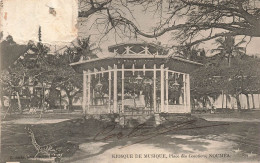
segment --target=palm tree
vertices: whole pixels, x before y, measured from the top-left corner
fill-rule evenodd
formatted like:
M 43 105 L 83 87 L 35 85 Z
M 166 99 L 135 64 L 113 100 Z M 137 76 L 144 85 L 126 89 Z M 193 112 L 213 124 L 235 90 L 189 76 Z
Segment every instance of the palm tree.
M 193 47 L 187 46 L 180 46 L 182 47 L 178 47 L 176 53 L 180 56 L 186 59 L 190 59 L 190 60 L 198 62 L 203 63 L 206 57 L 206 53 L 204 49 L 199 49 L 198 46 Z
M 97 47 L 94 47 L 97 45 L 90 43 L 90 37 L 88 37 L 86 38 L 79 39 L 78 37 L 75 43 L 72 42 L 73 47 L 68 47 L 63 54 L 67 56 L 70 63 L 75 62 L 77 62 L 81 60 L 81 59 L 86 60 L 93 59 L 99 57 L 95 54 L 100 51 L 101 51 L 101 49 Z
M 212 52 L 219 52 L 215 55 L 220 57 L 221 60 L 225 58 L 227 58 L 229 67 L 231 64 L 231 58 L 235 56 L 241 56 L 245 55 L 245 49 L 246 48 L 242 47 L 239 46 L 247 41 L 243 40 L 237 43 L 235 43 L 235 38 L 231 36 L 225 36 L 223 39 L 223 37 L 216 39 L 216 44 L 220 45 L 215 49 L 212 50 Z
M 242 47 L 239 46 L 247 41 L 243 40 L 239 41 L 241 42 L 235 43 L 235 38 L 231 36 L 225 36 L 223 39 L 223 37 L 216 39 L 216 44 L 220 45 L 215 49 L 212 50 L 212 52 L 219 52 L 214 56 L 218 56 L 220 60 L 220 62 L 224 60 L 223 59 L 227 58 L 229 68 L 231 65 L 231 58 L 235 56 L 243 57 L 241 56 L 245 55 L 245 49 L 246 48 Z M 224 98 L 223 99 L 222 103 L 222 107 L 223 109 Z M 226 97 L 228 96 L 226 92 Z M 227 104 L 227 100 L 226 98 L 226 102 Z M 224 97 L 224 93 L 223 96 Z

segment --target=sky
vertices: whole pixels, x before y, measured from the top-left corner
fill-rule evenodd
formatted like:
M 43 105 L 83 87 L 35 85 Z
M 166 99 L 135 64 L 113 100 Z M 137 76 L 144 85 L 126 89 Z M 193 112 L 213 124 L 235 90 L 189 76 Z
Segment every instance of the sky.
M 11 35 L 17 43 L 23 44 L 27 44 L 29 40 L 38 41 L 38 34 L 39 26 L 41 26 L 42 42 L 52 44 L 60 44 L 69 42 L 73 40 L 77 37 L 78 31 L 76 26 L 77 22 L 77 0 L 20 0 L 4 0 L 3 2 L 4 6 L 1 14 L 1 20 L 2 29 L 4 33 L 4 37 L 8 35 Z M 55 9 L 56 15 L 50 14 L 50 7 Z
M 135 7 L 132 11 L 133 16 L 135 19 L 134 21 L 141 31 L 150 32 L 152 28 L 150 27 L 155 27 L 158 19 L 158 14 L 153 12 L 153 10 L 148 10 L 145 14 L 142 12 L 144 8 L 140 7 L 139 8 L 135 6 Z M 81 37 L 85 37 L 89 35 L 92 35 L 92 39 L 93 41 L 98 43 L 101 37 L 99 31 L 95 30 L 97 27 L 92 25 L 95 21 L 98 18 L 93 16 L 88 19 L 82 19 L 81 23 L 77 24 L 79 25 L 79 34 Z M 138 37 L 138 40 L 143 40 L 149 42 L 161 42 L 161 44 L 170 47 L 173 45 L 177 45 L 177 44 L 176 40 L 172 40 L 173 37 L 172 37 L 171 33 L 167 33 L 162 36 L 155 39 L 156 38 L 152 39 L 142 37 Z M 116 43 L 126 42 L 135 40 L 135 38 L 131 38 L 123 37 L 123 39 L 118 39 L 120 38 L 115 39 L 113 33 L 107 36 L 109 37 L 104 37 L 101 42 L 101 47 L 106 51 L 107 46 L 112 45 Z M 252 55 L 258 55 L 260 58 L 260 38 L 252 38 L 250 42 L 247 46 L 247 54 Z M 203 48 L 209 53 L 206 55 L 213 55 L 211 54 L 210 54 L 210 50 L 216 48 L 217 44 L 214 44 L 214 40 L 204 42 L 198 47 Z M 239 36 L 235 38 L 237 43 L 238 42 L 245 36 Z M 129 18 L 130 19 L 131 19 L 132 15 L 129 14 L 125 16 Z M 176 20 L 176 22 L 183 23 L 185 22 L 181 20 Z M 249 37 L 245 37 L 246 41 L 248 41 L 251 39 Z M 207 36 L 208 32 L 204 32 L 204 36 Z M 246 44 L 241 45 L 246 47 Z M 101 26 L 100 29 L 102 29 Z
M 123 42 L 134 41 L 134 38 L 130 38 L 125 37 L 122 39 L 115 39 L 115 38 L 112 32 L 100 42 L 101 35 L 96 28 L 91 25 L 96 21 L 96 17 L 92 16 L 83 22 L 78 23 L 77 16 L 78 11 L 77 0 L 21 0 L 4 0 L 4 7 L 1 14 L 1 20 L 2 29 L 4 32 L 4 36 L 11 35 L 17 43 L 26 44 L 29 40 L 38 41 L 38 34 L 39 26 L 41 26 L 42 42 L 61 47 L 68 44 L 79 36 L 84 37 L 91 35 L 91 40 L 101 47 L 105 53 L 107 50 L 107 46 Z M 135 7 L 132 12 L 139 27 L 144 31 L 149 31 L 151 27 L 155 25 L 156 17 L 152 11 L 145 14 L 142 13 L 142 8 Z M 138 38 L 149 42 L 160 42 L 164 45 L 170 46 L 176 44 L 175 40 L 171 40 L 171 34 L 168 33 L 156 39 Z M 260 38 L 253 38 L 247 47 L 247 54 L 256 54 L 260 57 Z M 199 46 L 207 50 L 214 48 L 213 41 L 209 41 Z M 55 9 L 56 15 L 50 14 L 50 7 Z M 100 54 L 101 56 L 106 54 Z

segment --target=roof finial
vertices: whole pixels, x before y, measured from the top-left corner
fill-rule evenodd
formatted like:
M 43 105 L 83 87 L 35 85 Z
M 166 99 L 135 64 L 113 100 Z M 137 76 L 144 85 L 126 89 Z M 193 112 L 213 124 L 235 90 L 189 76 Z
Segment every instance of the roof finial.
M 41 38 L 41 26 L 39 26 L 38 33 L 38 41 L 41 42 L 42 41 Z

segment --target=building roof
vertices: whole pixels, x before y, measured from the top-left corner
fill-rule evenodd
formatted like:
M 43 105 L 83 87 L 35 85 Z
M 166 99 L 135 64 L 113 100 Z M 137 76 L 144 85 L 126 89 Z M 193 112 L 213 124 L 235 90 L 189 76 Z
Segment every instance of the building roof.
M 82 73 L 87 70 L 94 71 L 100 70 L 113 67 L 115 64 L 119 68 L 124 64 L 125 69 L 130 69 L 134 64 L 136 68 L 144 67 L 152 69 L 154 65 L 158 66 L 163 65 L 171 70 L 186 73 L 188 73 L 199 67 L 203 65 L 203 64 L 193 61 L 179 57 L 174 56 L 169 54 L 169 50 L 161 46 L 152 43 L 140 42 L 131 42 L 129 43 L 124 43 L 115 45 L 108 47 L 109 51 L 109 57 L 99 58 L 88 60 L 81 60 L 77 62 L 70 64 L 76 72 Z
M 135 41 L 133 42 L 129 41 L 129 42 L 117 44 L 115 45 L 109 46 L 108 49 L 109 52 L 123 55 L 128 54 L 138 54 L 155 55 L 167 55 L 169 51 L 169 49 L 162 46 L 154 43 L 142 42 Z
M 164 56 L 159 55 L 155 56 L 157 55 L 126 55 L 120 56 L 122 55 L 118 55 L 114 56 L 101 58 L 99 58 L 88 60 L 84 60 L 76 62 L 70 64 L 70 66 L 80 65 L 81 64 L 90 63 L 103 60 L 118 59 L 164 59 L 171 58 L 171 59 L 180 61 L 193 64 L 200 65 L 204 65 L 202 64 L 197 62 L 182 58 L 178 57 L 171 56 L 167 55 L 162 55 Z

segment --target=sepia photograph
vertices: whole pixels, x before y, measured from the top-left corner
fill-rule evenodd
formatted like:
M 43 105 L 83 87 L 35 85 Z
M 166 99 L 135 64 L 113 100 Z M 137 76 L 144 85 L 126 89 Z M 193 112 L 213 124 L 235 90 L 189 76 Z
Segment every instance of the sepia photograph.
M 260 163 L 260 0 L 0 0 L 0 142 L 0 163 L 173 163 L 208 163 L 212 162 L 243 163 Z

